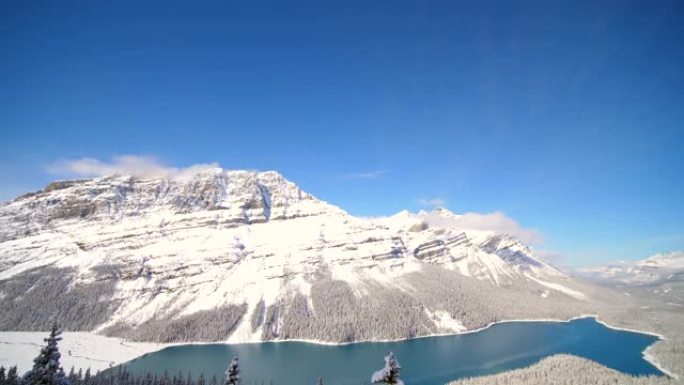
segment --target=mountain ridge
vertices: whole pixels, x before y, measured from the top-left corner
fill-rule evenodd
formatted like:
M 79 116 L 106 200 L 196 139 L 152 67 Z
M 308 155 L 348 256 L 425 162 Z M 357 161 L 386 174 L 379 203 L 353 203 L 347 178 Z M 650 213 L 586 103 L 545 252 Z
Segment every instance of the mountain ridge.
M 620 261 L 615 263 L 578 269 L 578 273 L 597 281 L 601 281 L 609 283 L 638 286 L 643 286 L 654 285 L 664 283 L 678 275 L 684 275 L 684 251 L 672 251 L 672 252 L 656 254 L 644 259 L 635 261 Z
M 245 341 L 300 338 L 335 342 L 406 337 L 470 329 L 523 311 L 496 301 L 524 301 L 543 317 L 574 315 L 568 304 L 585 303 L 587 298 L 574 280 L 535 256 L 532 249 L 512 236 L 487 231 L 455 228 L 451 220 L 459 216 L 444 208 L 428 213 L 403 213 L 383 218 L 359 218 L 306 192 L 275 171 L 259 172 L 214 168 L 174 177 L 137 177 L 121 175 L 82 180 L 53 182 L 38 192 L 27 194 L 0 206 L 0 301 L 15 308 L 14 313 L 0 316 L 1 330 L 34 330 L 55 317 L 67 317 L 70 330 L 90 330 L 137 340 L 172 341 L 178 340 Z M 28 302 L 45 303 L 45 297 L 53 299 L 48 316 L 39 316 Z M 64 287 L 66 300 L 48 292 L 56 287 Z M 447 220 L 435 225 L 428 217 L 437 215 Z M 66 315 L 75 307 L 82 320 Z M 192 330 L 191 324 L 204 324 L 202 330 Z

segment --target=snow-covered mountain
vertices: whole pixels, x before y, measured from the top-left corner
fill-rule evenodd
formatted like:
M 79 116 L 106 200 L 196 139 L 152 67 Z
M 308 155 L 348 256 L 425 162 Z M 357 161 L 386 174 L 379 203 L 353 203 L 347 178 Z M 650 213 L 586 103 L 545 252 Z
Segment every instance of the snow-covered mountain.
M 596 280 L 600 280 L 612 283 L 617 283 L 627 285 L 651 285 L 664 283 L 670 281 L 684 281 L 684 251 L 674 251 L 669 253 L 657 254 L 643 260 L 629 262 L 624 261 L 611 264 L 580 269 L 579 273 Z
M 573 280 L 535 256 L 534 251 L 510 235 L 459 228 L 450 221 L 459 216 L 446 209 L 416 213 L 403 212 L 385 218 L 358 218 L 309 194 L 275 172 L 228 171 L 217 168 L 174 177 L 149 177 L 113 176 L 94 179 L 53 182 L 41 191 L 24 195 L 0 206 L 0 325 L 0 330 L 43 330 L 55 319 L 71 330 L 90 330 L 137 340 L 175 341 L 179 340 L 248 341 L 295 338 L 332 341 L 401 338 L 475 328 L 503 318 L 566 316 L 574 304 L 586 299 Z

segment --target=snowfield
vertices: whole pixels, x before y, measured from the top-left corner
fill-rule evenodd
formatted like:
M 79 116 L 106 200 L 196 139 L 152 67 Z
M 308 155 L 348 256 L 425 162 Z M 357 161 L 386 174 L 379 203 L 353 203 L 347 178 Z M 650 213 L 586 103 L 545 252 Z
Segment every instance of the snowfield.
M 93 373 L 133 359 L 142 355 L 162 349 L 170 344 L 128 342 L 118 338 L 107 337 L 86 332 L 63 332 L 59 346 L 61 357 L 61 363 L 67 373 L 72 366 L 77 370 L 90 368 Z M 32 369 L 34 359 L 45 344 L 42 340 L 48 336 L 49 332 L 0 332 L 0 366 L 8 367 L 16 365 L 20 374 Z

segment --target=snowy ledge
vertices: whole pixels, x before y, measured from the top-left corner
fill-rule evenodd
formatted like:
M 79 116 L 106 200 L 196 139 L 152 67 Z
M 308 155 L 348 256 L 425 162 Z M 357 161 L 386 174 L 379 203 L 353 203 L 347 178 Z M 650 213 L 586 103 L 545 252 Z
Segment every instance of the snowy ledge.
M 90 368 L 93 372 L 106 369 L 131 360 L 149 353 L 158 351 L 171 346 L 215 344 L 228 342 L 194 342 L 160 343 L 134 342 L 126 341 L 120 338 L 108 337 L 88 332 L 64 332 L 60 344 L 62 366 L 68 371 L 72 366 L 77 370 Z M 17 365 L 19 372 L 23 373 L 31 368 L 33 360 L 43 345 L 43 338 L 47 337 L 48 332 L 0 332 L 0 365 L 6 367 Z M 561 322 L 565 323 L 584 318 L 593 318 L 598 322 L 611 329 L 651 335 L 663 340 L 664 336 L 656 333 L 612 326 L 603 321 L 595 314 L 585 314 L 565 320 L 553 319 L 528 319 L 504 320 L 490 323 L 483 327 L 476 329 L 449 333 L 425 335 L 413 338 L 424 338 L 470 334 L 480 332 L 500 323 L 529 322 Z M 291 341 L 323 345 L 339 346 L 367 342 L 390 342 L 401 341 L 405 339 L 392 339 L 382 340 L 378 339 L 340 343 L 303 339 L 290 339 L 286 340 L 266 341 L 271 343 L 287 342 Z M 653 345 L 651 345 L 642 352 L 643 358 L 671 378 L 679 379 L 677 375 L 662 367 L 654 356 L 649 351 Z M 260 343 L 265 341 L 246 341 L 234 343 Z

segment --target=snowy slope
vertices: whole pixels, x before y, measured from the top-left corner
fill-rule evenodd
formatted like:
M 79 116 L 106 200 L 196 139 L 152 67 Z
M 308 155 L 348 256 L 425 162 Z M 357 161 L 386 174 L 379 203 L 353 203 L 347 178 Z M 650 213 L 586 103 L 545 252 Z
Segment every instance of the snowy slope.
M 63 367 L 67 372 L 72 367 L 84 370 L 90 368 L 93 374 L 148 353 L 160 350 L 171 345 L 167 344 L 131 342 L 115 338 L 100 336 L 85 332 L 67 332 L 62 335 L 62 340 L 59 344 L 61 355 L 60 361 Z M 20 374 L 32 369 L 34 359 L 39 353 L 45 343 L 46 333 L 42 332 L 0 332 L 0 366 L 7 368 L 16 365 Z
M 619 262 L 612 264 L 579 269 L 579 273 L 590 278 L 603 281 L 628 285 L 651 285 L 664 283 L 668 281 L 684 281 L 684 252 L 680 251 L 654 255 L 646 259 L 632 262 Z
M 0 305 L 14 310 L 0 315 L 0 330 L 44 330 L 56 317 L 70 330 L 92 330 L 136 340 L 172 341 L 215 340 L 246 341 L 288 338 L 300 338 L 338 341 L 401 337 L 455 331 L 483 325 L 500 316 L 490 298 L 515 290 L 538 301 L 548 301 L 549 288 L 559 298 L 583 299 L 570 278 L 535 257 L 532 250 L 510 235 L 456 228 L 448 220 L 459 217 L 445 208 L 416 214 L 405 211 L 387 218 L 358 218 L 301 190 L 276 172 L 229 171 L 216 168 L 170 179 L 116 176 L 87 180 L 54 182 L 39 192 L 27 194 L 0 206 Z M 387 303 L 411 309 L 407 315 L 390 319 L 391 312 L 381 310 Z M 433 223 L 427 216 L 445 218 L 444 223 Z

